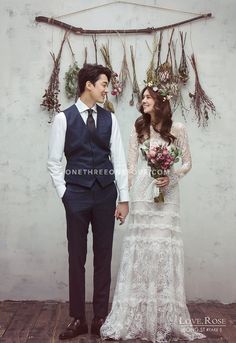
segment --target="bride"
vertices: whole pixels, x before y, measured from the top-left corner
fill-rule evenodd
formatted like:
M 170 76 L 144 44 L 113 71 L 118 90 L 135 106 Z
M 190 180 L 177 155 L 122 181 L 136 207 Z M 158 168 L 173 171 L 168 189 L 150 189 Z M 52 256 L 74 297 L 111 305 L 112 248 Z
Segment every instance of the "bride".
M 169 100 L 158 93 L 157 87 L 145 87 L 142 93 L 142 101 L 140 109 L 141 115 L 136 121 L 130 140 L 128 162 L 130 193 L 131 199 L 128 229 L 123 244 L 121 263 L 111 311 L 101 329 L 101 339 L 140 339 L 155 342 L 167 342 L 169 338 L 173 340 L 184 339 L 191 340 L 204 338 L 204 335 L 194 330 L 186 304 L 184 285 L 184 257 L 179 214 L 179 189 L 178 182 L 191 168 L 191 158 L 186 130 L 183 124 L 172 122 L 172 115 Z M 150 168 L 140 149 L 143 143 L 149 141 L 151 146 L 160 145 L 175 146 L 181 150 L 182 165 L 177 169 L 171 168 L 168 175 L 155 179 L 150 174 Z M 164 196 L 164 202 L 154 202 L 153 195 L 160 188 Z

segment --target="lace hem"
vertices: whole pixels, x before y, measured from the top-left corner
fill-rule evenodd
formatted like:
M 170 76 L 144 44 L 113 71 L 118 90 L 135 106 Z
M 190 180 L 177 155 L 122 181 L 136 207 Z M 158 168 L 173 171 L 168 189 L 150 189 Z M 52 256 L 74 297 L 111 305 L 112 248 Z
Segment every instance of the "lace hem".
M 149 340 L 155 343 L 160 342 L 167 342 L 171 338 L 172 340 L 185 339 L 192 340 L 205 338 L 205 336 L 199 332 L 195 331 L 191 323 L 191 319 L 186 305 L 179 305 L 172 303 L 168 303 L 161 306 L 158 304 L 158 300 L 150 302 L 140 302 L 132 307 L 129 300 L 127 302 L 121 301 L 123 302 L 114 301 L 111 311 L 101 329 L 101 335 L 102 339 L 108 338 L 119 339 L 138 339 Z

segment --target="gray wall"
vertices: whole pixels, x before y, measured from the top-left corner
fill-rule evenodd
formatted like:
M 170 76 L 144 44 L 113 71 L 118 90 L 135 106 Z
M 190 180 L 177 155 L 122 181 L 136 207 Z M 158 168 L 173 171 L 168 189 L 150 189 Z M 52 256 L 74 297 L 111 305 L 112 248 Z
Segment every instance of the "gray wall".
M 36 15 L 56 16 L 85 8 L 88 2 L 53 0 L 47 3 L 37 0 L 29 1 L 1 0 L 0 16 L 1 70 L 0 99 L 1 137 L 0 151 L 1 157 L 0 179 L 1 185 L 0 272 L 0 299 L 68 299 L 67 252 L 64 209 L 53 188 L 46 167 L 49 128 L 47 113 L 42 111 L 39 105 L 52 69 L 52 61 L 48 51 L 57 52 L 64 32 L 58 28 L 33 22 Z M 234 1 L 205 0 L 174 1 L 160 0 L 157 5 L 196 12 L 213 12 L 214 19 L 191 24 L 181 28 L 189 33 L 186 48 L 189 55 L 194 49 L 197 59 L 202 85 L 214 101 L 219 115 L 216 119 L 211 119 L 208 127 L 204 129 L 198 128 L 192 110 L 188 116 L 187 125 L 193 157 L 193 170 L 181 183 L 181 205 L 183 234 L 185 249 L 186 290 L 188 299 L 218 300 L 226 303 L 236 301 L 235 288 L 235 176 L 235 129 L 236 125 L 235 86 L 236 75 L 235 60 L 236 43 L 235 38 L 235 21 L 236 5 Z M 158 26 L 186 19 L 190 15 L 119 3 L 60 19 L 85 28 L 118 28 Z M 128 49 L 132 43 L 136 51 L 137 65 L 140 87 L 142 87 L 150 57 L 145 41 L 152 45 L 152 37 L 128 35 L 124 38 Z M 139 112 L 128 104 L 131 93 L 129 86 L 116 111 L 126 149 L 128 142 L 130 129 Z M 94 51 L 91 37 L 71 35 L 71 43 L 79 63 L 83 62 L 85 45 L 89 50 L 88 61 L 94 63 Z M 122 238 L 127 228 L 117 226 L 115 230 L 111 297 L 113 293 L 119 263 Z M 119 71 L 122 57 L 121 41 L 117 35 L 109 38 L 114 69 Z M 64 74 L 71 62 L 70 50 L 66 45 L 63 52 L 61 69 L 62 109 L 70 104 L 63 94 Z M 92 299 L 92 244 L 90 231 L 87 266 L 87 301 Z M 184 96 L 188 101 L 188 90 L 193 91 L 193 72 Z M 174 115 L 175 120 L 184 121 L 179 110 Z M 98 44 L 105 43 L 108 38 L 99 36 Z M 101 1 L 91 0 L 88 5 L 99 5 Z M 155 5 L 156 1 L 142 1 L 143 4 Z M 99 53 L 99 63 L 103 61 Z M 165 35 L 165 43 L 168 36 L 168 31 Z

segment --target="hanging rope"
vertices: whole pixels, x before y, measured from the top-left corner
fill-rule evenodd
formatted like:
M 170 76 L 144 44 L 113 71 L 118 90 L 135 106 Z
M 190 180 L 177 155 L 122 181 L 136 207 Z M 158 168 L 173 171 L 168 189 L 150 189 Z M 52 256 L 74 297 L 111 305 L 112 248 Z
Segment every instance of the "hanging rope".
M 99 8 L 108 6 L 114 4 L 124 4 L 135 5 L 135 6 L 148 8 L 160 10 L 175 12 L 185 14 L 195 15 L 193 16 L 201 15 L 201 13 L 195 13 L 187 11 L 185 11 L 177 9 L 163 7 L 152 5 L 142 4 L 135 2 L 121 0 L 119 1 L 116 0 L 111 2 L 101 4 L 94 6 L 89 7 L 76 11 L 72 12 L 57 16 L 54 16 L 55 19 L 63 18 L 64 17 L 69 16 L 80 13 L 85 12 Z

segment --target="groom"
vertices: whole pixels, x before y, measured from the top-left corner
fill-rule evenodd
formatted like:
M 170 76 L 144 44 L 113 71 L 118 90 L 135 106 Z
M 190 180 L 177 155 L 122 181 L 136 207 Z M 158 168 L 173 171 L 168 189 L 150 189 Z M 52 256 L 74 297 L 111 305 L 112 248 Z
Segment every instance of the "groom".
M 89 223 L 92 227 L 94 262 L 94 281 L 93 304 L 94 317 L 91 326 L 91 334 L 100 335 L 100 328 L 103 323 L 108 312 L 108 308 L 111 273 L 112 244 L 115 218 L 123 223 L 128 213 L 128 187 L 126 162 L 119 127 L 115 116 L 96 104 L 104 103 L 108 90 L 108 86 L 111 76 L 111 70 L 103 66 L 87 64 L 79 71 L 78 82 L 80 96 L 76 103 L 62 112 L 56 115 L 52 128 L 49 144 L 49 151 L 48 168 L 58 194 L 62 199 L 66 211 L 69 264 L 69 308 L 72 321 L 59 336 L 61 340 L 73 338 L 79 335 L 88 333 L 88 327 L 85 314 L 85 266 L 87 250 L 87 238 Z M 67 161 L 66 168 L 64 173 L 62 164 L 63 152 Z M 118 190 L 118 203 L 116 206 L 117 192 Z

